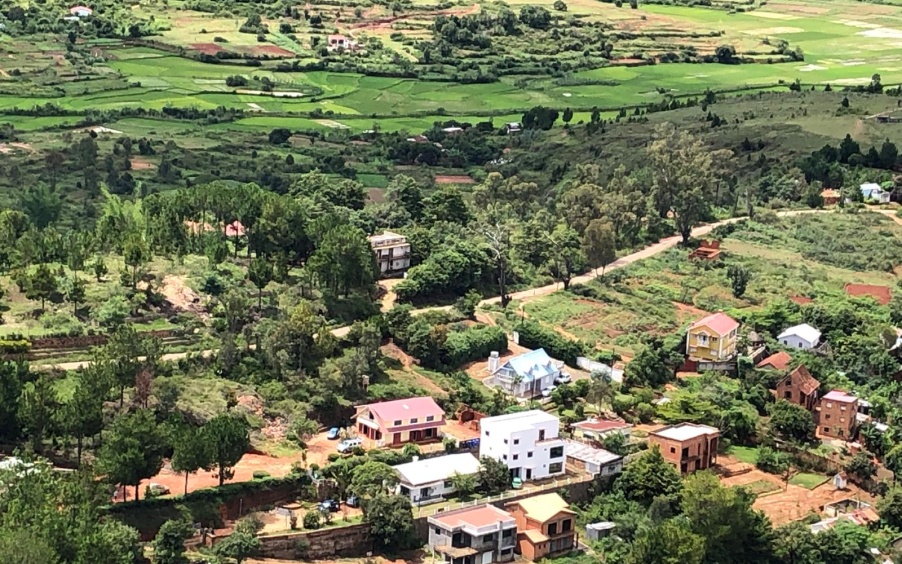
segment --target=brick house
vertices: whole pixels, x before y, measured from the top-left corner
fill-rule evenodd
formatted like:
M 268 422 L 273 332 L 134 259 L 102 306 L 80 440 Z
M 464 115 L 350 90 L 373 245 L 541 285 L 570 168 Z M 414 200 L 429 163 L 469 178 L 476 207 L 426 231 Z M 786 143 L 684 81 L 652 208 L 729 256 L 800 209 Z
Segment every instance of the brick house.
M 856 428 L 856 417 L 859 402 L 858 398 L 838 390 L 832 390 L 820 399 L 818 422 L 818 433 L 823 436 L 845 440 L 853 440 Z
M 648 438 L 649 446 L 657 445 L 664 459 L 675 466 L 681 474 L 685 474 L 707 469 L 716 464 L 717 460 L 717 450 L 719 439 L 719 430 L 713 427 L 691 423 L 680 423 L 650 432 Z
M 569 508 L 567 503 L 557 493 L 549 493 L 519 500 L 507 504 L 505 508 L 517 521 L 517 551 L 525 559 L 531 561 L 572 550 L 577 546 L 575 529 L 576 521 L 576 513 Z
M 785 400 L 800 405 L 813 412 L 817 405 L 820 382 L 813 377 L 804 365 L 801 365 L 777 383 L 776 390 L 776 398 Z
M 440 429 L 445 425 L 444 412 L 431 397 L 416 397 L 359 406 L 356 417 L 357 430 L 362 435 L 378 443 L 394 446 L 410 443 L 431 442 L 441 437 Z

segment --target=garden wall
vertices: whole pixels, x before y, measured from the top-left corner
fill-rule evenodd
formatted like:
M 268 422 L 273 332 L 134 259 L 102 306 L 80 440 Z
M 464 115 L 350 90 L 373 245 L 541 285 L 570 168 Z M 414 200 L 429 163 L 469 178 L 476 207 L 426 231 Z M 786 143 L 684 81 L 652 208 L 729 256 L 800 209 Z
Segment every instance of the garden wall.
M 262 556 L 269 558 L 317 560 L 338 557 L 350 557 L 363 556 L 373 551 L 373 542 L 371 538 L 369 524 L 362 523 L 347 526 L 333 527 L 312 531 L 296 532 L 280 535 L 260 537 L 263 545 Z

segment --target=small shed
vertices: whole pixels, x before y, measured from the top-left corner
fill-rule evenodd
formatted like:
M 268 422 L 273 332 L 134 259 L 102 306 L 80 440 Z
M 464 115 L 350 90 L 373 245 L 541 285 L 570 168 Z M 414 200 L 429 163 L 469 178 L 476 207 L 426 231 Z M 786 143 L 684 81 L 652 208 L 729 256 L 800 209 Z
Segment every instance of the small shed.
M 603 522 L 594 523 L 586 525 L 586 532 L 587 538 L 591 541 L 597 541 L 604 537 L 610 536 L 616 526 L 615 522 L 605 521 Z

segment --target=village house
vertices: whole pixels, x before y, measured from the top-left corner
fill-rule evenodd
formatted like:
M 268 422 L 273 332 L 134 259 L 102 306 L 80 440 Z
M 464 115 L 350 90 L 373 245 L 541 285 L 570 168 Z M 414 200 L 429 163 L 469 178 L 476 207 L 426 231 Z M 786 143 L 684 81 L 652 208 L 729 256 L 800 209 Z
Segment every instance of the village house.
M 719 259 L 721 254 L 720 245 L 720 241 L 716 240 L 706 240 L 702 239 L 699 246 L 689 254 L 689 259 L 694 259 L 711 261 Z
M 574 438 L 595 441 L 601 441 L 608 436 L 619 433 L 628 438 L 633 426 L 622 421 L 606 420 L 591 418 L 584 421 L 578 422 L 571 425 L 571 431 Z
M 459 453 L 424 459 L 416 459 L 409 463 L 393 466 L 399 477 L 399 494 L 410 498 L 412 506 L 441 500 L 456 491 L 452 478 L 456 475 L 476 475 L 480 468 L 479 460 L 470 453 Z
M 521 124 L 518 122 L 510 122 L 502 126 L 501 130 L 503 134 L 511 135 L 512 134 L 517 134 L 521 132 L 522 128 Z
M 873 298 L 882 305 L 886 305 L 890 303 L 892 297 L 890 288 L 886 286 L 865 284 L 856 284 L 848 283 L 844 288 L 847 295 L 854 297 L 868 296 Z
M 525 481 L 542 479 L 565 473 L 565 442 L 559 435 L 560 422 L 558 418 L 541 410 L 533 410 L 505 415 L 483 418 L 480 422 L 480 457 L 486 456 L 502 462 L 509 468 L 511 477 Z
M 510 358 L 505 364 L 500 364 L 500 358 L 497 352 L 492 352 L 488 361 L 488 370 L 491 375 L 490 385 L 500 388 L 515 397 L 529 399 L 541 395 L 542 390 L 553 385 L 556 379 L 561 378 L 563 363 L 550 358 L 542 348 Z
M 405 236 L 385 230 L 382 234 L 368 237 L 368 240 L 376 256 L 376 260 L 381 274 L 385 275 L 400 272 L 409 268 L 410 264 L 411 247 Z
M 736 353 L 737 335 L 739 323 L 723 313 L 719 312 L 708 316 L 692 324 L 689 328 L 687 338 L 687 354 L 691 360 L 721 362 L 733 359 Z
M 800 405 L 813 412 L 817 405 L 820 382 L 812 376 L 804 365 L 801 365 L 794 370 L 777 383 L 775 398 L 782 399 Z
M 856 427 L 856 415 L 858 411 L 858 398 L 838 390 L 833 390 L 822 397 L 820 401 L 818 421 L 818 431 L 822 436 L 840 439 L 848 441 L 853 439 Z
M 823 509 L 826 519 L 810 525 L 811 533 L 817 533 L 831 529 L 841 521 L 848 521 L 859 526 L 868 526 L 880 520 L 879 516 L 870 504 L 856 499 L 847 498 L 842 500 L 826 504 Z
M 353 51 L 357 49 L 359 46 L 358 42 L 342 34 L 329 34 L 327 40 L 327 50 L 336 50 L 340 49 Z
M 821 337 L 821 333 L 818 329 L 806 323 L 788 328 L 778 335 L 777 339 L 783 345 L 790 348 L 806 350 L 816 348 L 820 341 Z
M 517 541 L 517 521 L 512 515 L 489 504 L 445 512 L 428 517 L 429 533 L 428 545 L 433 552 L 441 555 L 441 561 L 448 564 L 486 564 L 513 561 Z
M 357 429 L 360 434 L 380 444 L 391 446 L 397 446 L 409 443 L 429 442 L 439 439 L 441 435 L 440 430 L 445 423 L 444 412 L 431 397 L 415 397 L 411 398 L 364 405 L 357 408 L 356 421 Z
M 571 440 L 565 440 L 566 463 L 575 470 L 587 473 L 595 477 L 608 477 L 622 473 L 623 463 L 623 457 L 603 449 L 593 447 L 583 443 Z
M 860 191 L 865 202 L 884 203 L 890 203 L 891 192 L 884 190 L 878 183 L 865 183 L 860 185 Z
M 650 432 L 648 438 L 650 447 L 656 445 L 660 448 L 660 452 L 666 461 L 674 465 L 681 474 L 685 474 L 710 468 L 717 463 L 717 452 L 719 437 L 719 430 L 709 426 L 691 423 L 680 423 Z
M 69 11 L 70 14 L 78 18 L 84 18 L 89 17 L 93 15 L 93 10 L 87 6 L 81 5 L 77 5 L 70 8 Z
M 785 351 L 780 351 L 769 356 L 758 363 L 755 367 L 762 369 L 768 369 L 782 371 L 787 369 L 793 358 Z
M 834 189 L 824 189 L 820 194 L 824 206 L 828 207 L 838 205 L 841 199 L 841 195 L 839 191 Z
M 556 493 L 548 493 L 508 503 L 505 508 L 516 519 L 518 552 L 525 560 L 532 561 L 573 550 L 577 545 L 577 541 L 575 529 L 576 513 L 569 508 L 567 503 Z

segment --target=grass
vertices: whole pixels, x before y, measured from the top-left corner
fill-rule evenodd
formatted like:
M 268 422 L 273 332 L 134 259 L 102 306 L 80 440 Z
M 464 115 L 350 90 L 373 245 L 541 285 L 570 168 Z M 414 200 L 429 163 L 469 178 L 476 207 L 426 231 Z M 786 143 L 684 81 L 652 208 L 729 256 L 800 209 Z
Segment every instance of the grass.
M 814 489 L 828 481 L 831 478 L 821 475 L 801 472 L 796 474 L 789 480 L 789 484 L 800 486 L 810 490 Z
M 768 480 L 762 479 L 750 483 L 739 486 L 736 486 L 747 490 L 755 496 L 761 496 L 778 491 L 782 488 L 780 486 Z
M 741 462 L 754 465 L 757 461 L 758 455 L 758 448 L 752 447 L 737 446 L 733 445 L 727 450 L 727 454 Z

